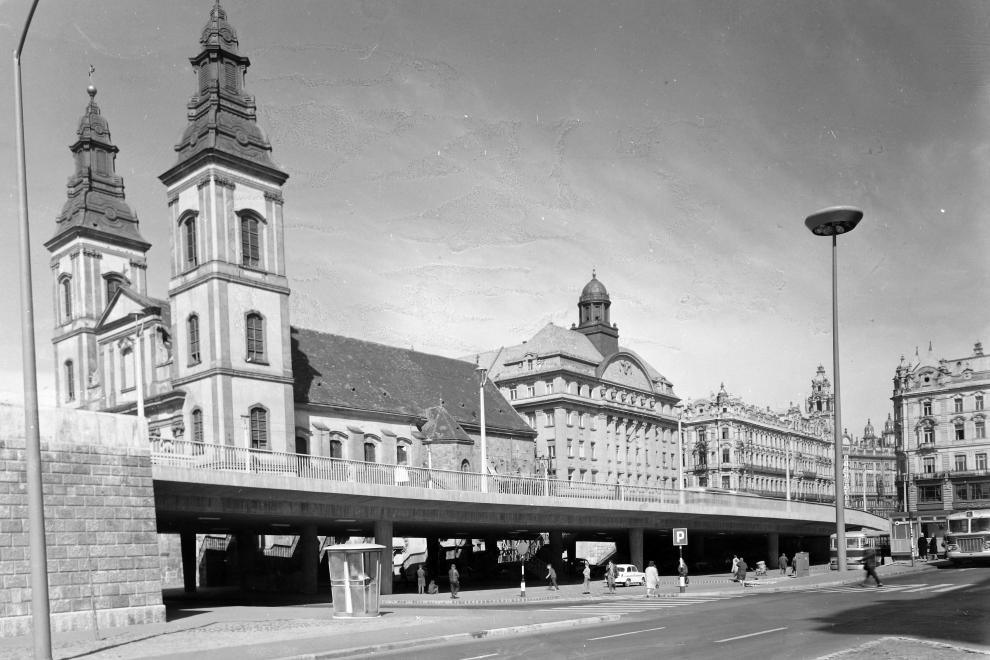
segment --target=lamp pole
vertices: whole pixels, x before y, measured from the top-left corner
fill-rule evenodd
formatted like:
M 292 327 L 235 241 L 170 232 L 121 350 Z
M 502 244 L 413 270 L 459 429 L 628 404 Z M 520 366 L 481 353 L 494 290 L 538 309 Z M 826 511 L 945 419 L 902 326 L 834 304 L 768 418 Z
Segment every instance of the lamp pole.
M 23 386 L 25 403 L 25 457 L 28 500 L 29 543 L 31 575 L 31 605 L 34 658 L 50 660 L 52 656 L 43 491 L 41 461 L 33 298 L 30 250 L 30 239 L 27 195 L 22 83 L 20 61 L 29 27 L 39 0 L 33 0 L 16 48 L 13 53 L 15 106 L 15 125 L 19 198 L 19 251 L 21 263 L 20 283 Z
M 857 208 L 840 206 L 827 208 L 808 216 L 805 221 L 807 228 L 814 234 L 820 236 L 830 236 L 832 240 L 832 305 L 833 369 L 835 385 L 834 406 L 834 427 L 833 431 L 836 528 L 837 569 L 840 573 L 846 571 L 846 551 L 844 503 L 843 455 L 841 433 L 841 411 L 839 355 L 837 287 L 837 235 L 853 231 L 863 217 L 863 212 Z

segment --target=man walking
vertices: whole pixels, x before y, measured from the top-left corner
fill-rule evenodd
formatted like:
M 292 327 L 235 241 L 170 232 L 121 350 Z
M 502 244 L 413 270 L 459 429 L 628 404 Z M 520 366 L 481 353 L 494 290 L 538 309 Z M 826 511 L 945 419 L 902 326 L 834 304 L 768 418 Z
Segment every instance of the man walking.
M 583 576 L 583 584 L 584 594 L 590 594 L 590 577 L 591 573 L 590 566 L 587 560 L 584 562 L 584 566 L 582 574 Z
M 547 564 L 548 572 L 546 578 L 548 581 L 548 590 L 559 590 L 557 582 L 557 577 L 556 572 L 552 564 Z
M 646 593 L 646 598 L 657 595 L 656 593 L 659 583 L 659 578 L 658 571 L 655 565 L 654 561 L 650 561 L 645 571 Z
M 610 559 L 606 567 L 605 575 L 608 588 L 608 593 L 615 594 L 615 588 L 616 568 L 614 564 Z
M 928 542 L 924 535 L 923 531 L 918 539 L 917 544 L 918 555 L 920 560 L 926 561 L 928 557 Z
M 420 564 L 417 569 L 416 573 L 417 579 L 417 584 L 418 594 L 422 595 L 425 591 L 426 583 L 426 576 L 425 571 L 422 564 Z
M 782 552 L 778 560 L 778 564 L 781 576 L 786 576 L 787 571 L 788 561 L 785 553 Z
M 873 578 L 878 588 L 883 586 L 876 572 L 876 554 L 874 548 L 867 548 L 864 552 L 864 556 L 863 563 L 865 574 L 864 580 L 862 586 L 867 586 L 869 578 Z
M 459 573 L 455 564 L 451 564 L 448 574 L 450 585 L 452 599 L 457 599 L 460 597 L 456 594 L 459 592 Z

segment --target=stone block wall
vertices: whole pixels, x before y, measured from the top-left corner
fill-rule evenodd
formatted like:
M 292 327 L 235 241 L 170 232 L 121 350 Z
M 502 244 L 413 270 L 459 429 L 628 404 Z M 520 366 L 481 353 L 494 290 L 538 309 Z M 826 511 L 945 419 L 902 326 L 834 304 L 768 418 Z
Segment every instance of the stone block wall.
M 65 409 L 41 410 L 40 426 L 51 626 L 53 632 L 111 627 L 165 621 L 149 446 L 143 424 L 136 417 Z M 0 637 L 28 634 L 31 628 L 31 599 L 27 485 L 25 459 L 24 409 L 19 406 L 0 404 Z

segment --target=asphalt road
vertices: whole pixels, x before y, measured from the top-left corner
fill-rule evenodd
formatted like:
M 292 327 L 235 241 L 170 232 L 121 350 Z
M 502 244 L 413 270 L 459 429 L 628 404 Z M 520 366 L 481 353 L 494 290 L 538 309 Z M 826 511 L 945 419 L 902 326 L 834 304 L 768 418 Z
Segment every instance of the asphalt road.
M 969 648 L 990 646 L 990 567 L 948 568 L 890 579 L 883 588 L 852 586 L 818 588 L 786 593 L 748 593 L 737 597 L 598 602 L 558 606 L 579 618 L 602 612 L 621 613 L 620 622 L 598 626 L 413 649 L 375 657 L 421 658 L 425 660 L 501 658 L 652 658 L 661 657 L 711 659 L 818 658 L 885 637 L 913 637 Z

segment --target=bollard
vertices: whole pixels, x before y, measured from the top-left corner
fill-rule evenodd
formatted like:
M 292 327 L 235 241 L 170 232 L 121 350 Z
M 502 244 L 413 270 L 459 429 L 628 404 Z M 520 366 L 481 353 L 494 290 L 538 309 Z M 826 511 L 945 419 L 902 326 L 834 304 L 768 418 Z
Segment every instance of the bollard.
M 525 571 L 525 567 L 524 564 L 521 568 L 521 576 L 520 593 L 520 597 L 525 598 L 526 594 Z
M 679 593 L 685 593 L 686 589 L 686 580 L 685 576 L 681 575 L 680 577 L 679 575 Z

